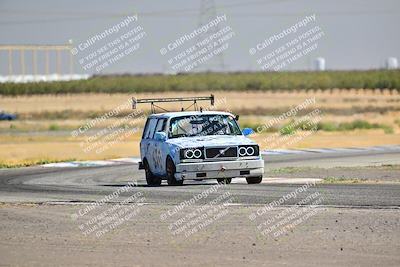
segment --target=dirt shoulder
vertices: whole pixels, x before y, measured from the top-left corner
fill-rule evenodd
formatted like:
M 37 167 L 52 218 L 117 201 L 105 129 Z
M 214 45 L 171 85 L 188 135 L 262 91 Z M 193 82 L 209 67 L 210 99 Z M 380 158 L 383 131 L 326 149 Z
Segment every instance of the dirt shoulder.
M 318 168 L 310 167 L 295 167 L 275 168 L 265 172 L 265 177 L 278 178 L 317 178 L 324 179 L 330 183 L 346 181 L 373 183 L 396 183 L 400 182 L 400 165 L 381 165 L 383 166 L 351 167 Z
M 349 209 L 319 208 L 315 214 L 276 238 L 271 234 L 262 235 L 258 227 L 259 221 L 249 221 L 249 214 L 256 212 L 261 206 L 226 206 L 227 213 L 199 231 L 187 237 L 183 234 L 173 235 L 168 226 L 178 218 L 193 211 L 198 207 L 188 207 L 175 217 L 168 217 L 164 220 L 160 220 L 160 215 L 165 214 L 172 206 L 143 205 L 139 213 L 109 232 L 97 238 L 93 235 L 85 236 L 79 228 L 79 222 L 70 216 L 83 207 L 76 205 L 1 205 L 0 210 L 0 252 L 1 264 L 7 266 L 81 266 L 85 265 L 108 266 L 112 265 L 125 266 L 250 266 L 282 265 L 311 266 L 334 266 L 369 265 L 392 266 L 399 265 L 400 233 L 399 211 L 391 209 Z M 263 218 L 271 218 L 281 212 L 283 208 L 274 208 L 266 213 Z

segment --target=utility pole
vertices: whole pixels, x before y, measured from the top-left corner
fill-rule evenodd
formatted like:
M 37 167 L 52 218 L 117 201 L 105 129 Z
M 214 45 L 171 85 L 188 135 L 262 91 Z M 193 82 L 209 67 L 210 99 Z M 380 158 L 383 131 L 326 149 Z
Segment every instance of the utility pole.
M 198 27 L 204 26 L 212 20 L 216 18 L 217 14 L 216 10 L 215 1 L 213 0 L 201 0 L 200 8 L 199 21 Z M 225 70 L 224 57 L 223 51 L 214 56 L 198 69 L 206 71 L 213 69 L 213 68 L 223 72 Z M 210 27 L 206 33 L 199 34 L 197 38 L 197 43 L 212 35 L 220 30 L 219 24 L 213 27 Z

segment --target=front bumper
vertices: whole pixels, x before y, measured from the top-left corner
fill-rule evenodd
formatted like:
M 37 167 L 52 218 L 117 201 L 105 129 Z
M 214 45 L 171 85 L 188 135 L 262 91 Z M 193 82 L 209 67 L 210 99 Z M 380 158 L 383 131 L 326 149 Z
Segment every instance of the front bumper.
M 261 159 L 256 159 L 252 160 L 243 160 L 229 161 L 207 162 L 183 163 L 177 164 L 176 169 L 175 178 L 178 180 L 185 179 L 183 180 L 192 179 L 208 179 L 223 178 L 246 177 L 251 177 L 262 176 L 264 172 L 264 161 Z

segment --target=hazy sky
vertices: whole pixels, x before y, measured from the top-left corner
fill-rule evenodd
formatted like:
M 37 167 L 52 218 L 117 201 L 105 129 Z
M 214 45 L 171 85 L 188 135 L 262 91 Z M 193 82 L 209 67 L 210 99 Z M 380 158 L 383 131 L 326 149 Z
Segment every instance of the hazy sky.
M 383 67 L 387 57 L 400 57 L 400 1 L 396 0 L 283 0 L 278 1 L 236 0 L 215 0 L 217 15 L 226 14 L 227 20 L 224 25 L 228 25 L 236 35 L 229 42 L 229 48 L 224 51 L 225 71 L 246 70 L 261 70 L 254 56 L 249 55 L 249 49 L 272 35 L 280 32 L 301 20 L 307 15 L 316 14 L 316 20 L 312 26 L 319 26 L 325 34 L 319 41 L 317 48 L 284 68 L 284 70 L 309 70 L 315 57 L 325 57 L 327 69 L 367 69 Z M 127 14 L 138 14 L 138 20 L 135 25 L 141 25 L 146 35 L 140 42 L 140 49 L 104 69 L 101 73 L 140 73 L 163 72 L 169 71 L 168 57 L 160 55 L 160 49 L 184 34 L 189 33 L 198 27 L 199 23 L 201 0 L 140 1 L 70 0 L 37 0 L 33 1 L 11 0 L 0 0 L 0 44 L 66 44 L 71 38 L 76 44 L 86 40 L 95 34 L 102 32 L 123 20 Z M 0 55 L 0 75 L 7 74 L 7 65 L 8 53 L 2 51 Z M 94 70 L 84 71 L 79 67 L 79 63 L 75 61 L 75 69 L 81 73 L 94 73 Z M 275 44 L 284 44 L 298 33 Z M 67 61 L 68 55 L 62 55 L 63 61 Z M 18 58 L 14 67 L 18 72 Z M 41 62 L 38 69 L 44 69 Z

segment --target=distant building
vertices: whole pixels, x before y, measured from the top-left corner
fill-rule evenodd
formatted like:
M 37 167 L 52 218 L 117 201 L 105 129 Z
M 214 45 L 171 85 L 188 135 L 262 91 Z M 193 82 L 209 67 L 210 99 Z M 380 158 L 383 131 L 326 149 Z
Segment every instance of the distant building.
M 398 69 L 398 59 L 394 57 L 389 57 L 388 59 L 387 57 L 386 64 L 386 69 L 390 70 L 393 69 Z
M 41 82 L 66 81 L 77 80 L 82 80 L 89 79 L 91 76 L 87 74 L 58 74 L 38 75 L 26 74 L 24 75 L 0 75 L 0 83 L 20 83 Z
M 314 62 L 315 70 L 318 71 L 325 71 L 326 67 L 325 69 L 325 59 L 321 57 L 317 57 L 319 58 L 316 58 Z
M 2 54 L 8 56 L 8 75 L 0 75 L 0 83 L 16 83 L 39 82 L 64 81 L 87 79 L 91 76 L 84 74 L 78 74 L 74 72 L 74 59 L 71 51 L 72 47 L 72 40 L 70 40 L 68 44 L 54 45 L 29 44 L 23 45 L 0 45 L 0 52 L 7 52 Z M 0 63 L 4 59 L 0 58 Z M 64 68 L 68 65 L 68 69 Z M 64 58 L 64 65 L 62 59 Z M 51 68 L 52 65 L 56 67 Z

